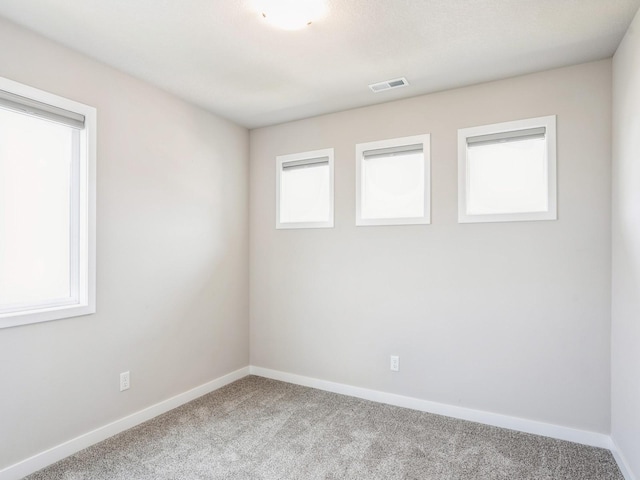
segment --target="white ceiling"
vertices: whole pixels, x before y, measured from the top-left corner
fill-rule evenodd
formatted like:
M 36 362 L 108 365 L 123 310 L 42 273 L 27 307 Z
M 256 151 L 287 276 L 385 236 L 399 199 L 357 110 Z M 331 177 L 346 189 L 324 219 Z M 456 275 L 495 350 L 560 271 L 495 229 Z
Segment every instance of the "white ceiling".
M 329 12 L 325 18 L 300 31 L 277 30 L 266 23 L 252 7 L 252 0 L 0 0 L 0 15 L 155 85 L 238 123 L 251 128 L 532 72 L 612 56 L 640 4 L 640 0 L 328 0 Z M 369 91 L 367 84 L 403 76 L 409 80 L 411 86 L 375 94 Z

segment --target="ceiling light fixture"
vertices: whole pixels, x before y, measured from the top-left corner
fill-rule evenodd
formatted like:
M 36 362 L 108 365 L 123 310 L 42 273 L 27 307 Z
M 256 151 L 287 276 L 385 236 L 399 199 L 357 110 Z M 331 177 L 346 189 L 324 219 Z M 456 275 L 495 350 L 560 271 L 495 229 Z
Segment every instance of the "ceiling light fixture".
M 260 12 L 265 20 L 270 24 L 276 27 L 287 30 L 296 30 L 301 29 L 326 15 L 327 11 L 326 0 L 254 0 L 256 10 Z

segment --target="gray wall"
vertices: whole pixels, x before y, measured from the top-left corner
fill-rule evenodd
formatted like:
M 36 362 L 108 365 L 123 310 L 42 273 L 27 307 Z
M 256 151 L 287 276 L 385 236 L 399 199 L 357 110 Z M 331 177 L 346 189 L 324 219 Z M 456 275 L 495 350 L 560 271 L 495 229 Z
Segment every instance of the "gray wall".
M 606 60 L 253 130 L 250 134 L 251 365 L 358 386 L 608 434 L 610 425 L 610 252 L 611 62 Z M 458 128 L 553 114 L 558 118 L 559 221 L 480 224 L 457 224 L 457 165 L 456 138 Z M 431 132 L 432 136 L 432 225 L 426 226 L 355 227 L 355 143 Z M 335 147 L 335 229 L 275 230 L 275 155 Z M 401 372 L 389 372 L 389 354 L 400 355 Z
M 239 368 L 248 365 L 248 131 L 183 102 L 159 90 L 4 21 L 0 22 L 0 75 L 98 108 L 98 160 L 97 315 L 0 330 L 0 468 Z M 130 369 L 132 389 L 120 394 L 118 375 Z
M 613 160 L 613 211 L 612 234 L 613 241 L 612 310 L 612 437 L 635 474 L 636 478 L 640 479 L 640 60 L 640 12 L 630 27 L 613 60 L 613 109 L 614 113 Z

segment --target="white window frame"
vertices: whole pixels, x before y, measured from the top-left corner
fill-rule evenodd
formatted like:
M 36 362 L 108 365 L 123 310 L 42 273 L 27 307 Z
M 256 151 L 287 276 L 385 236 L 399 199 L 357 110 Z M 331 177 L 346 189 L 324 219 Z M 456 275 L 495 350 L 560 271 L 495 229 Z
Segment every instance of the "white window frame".
M 532 118 L 461 129 L 458 130 L 458 223 L 465 223 L 503 222 L 522 221 L 557 220 L 557 177 L 556 144 L 556 115 L 542 117 Z M 498 135 L 521 130 L 534 129 L 534 128 L 545 127 L 548 192 L 548 210 L 541 212 L 529 212 L 494 214 L 467 214 L 467 193 L 469 186 L 469 167 L 467 159 L 468 146 L 467 139 L 483 135 Z
M 334 228 L 334 149 L 331 148 L 317 150 L 276 156 L 276 229 L 298 229 L 321 228 Z M 329 173 L 330 179 L 329 187 L 330 191 L 329 220 L 325 222 L 280 222 L 280 197 L 281 175 L 283 170 L 283 166 L 288 163 L 315 159 L 328 158 Z
M 356 226 L 381 226 L 431 224 L 431 168 L 430 145 L 430 134 L 417 135 L 377 141 L 356 144 Z M 422 144 L 424 164 L 424 215 L 420 217 L 366 219 L 362 217 L 362 182 L 363 178 L 362 173 L 365 152 L 375 150 L 415 145 Z
M 0 90 L 84 116 L 84 126 L 75 137 L 79 144 L 76 174 L 74 179 L 78 185 L 78 195 L 71 200 L 77 214 L 72 216 L 71 230 L 78 233 L 71 251 L 77 254 L 70 257 L 70 268 L 78 270 L 79 274 L 72 276 L 72 295 L 77 294 L 71 301 L 65 301 L 27 304 L 29 308 L 13 309 L 0 312 L 0 328 L 5 328 L 91 314 L 96 312 L 96 130 L 97 112 L 93 107 L 0 77 Z

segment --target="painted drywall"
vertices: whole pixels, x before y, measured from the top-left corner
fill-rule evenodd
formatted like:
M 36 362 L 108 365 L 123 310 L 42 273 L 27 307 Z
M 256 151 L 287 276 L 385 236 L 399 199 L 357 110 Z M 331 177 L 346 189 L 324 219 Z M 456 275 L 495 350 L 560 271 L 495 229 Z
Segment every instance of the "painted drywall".
M 253 130 L 250 134 L 250 329 L 252 365 L 340 383 L 602 433 L 610 432 L 610 253 L 611 61 L 605 60 Z M 558 115 L 558 221 L 475 224 L 457 224 L 457 128 L 547 115 Z M 432 225 L 355 227 L 355 143 L 428 133 L 432 134 Z M 335 148 L 335 229 L 275 230 L 275 156 L 330 147 Z M 389 355 L 400 355 L 400 372 L 389 370 Z
M 97 314 L 89 316 L 0 330 L 0 469 L 53 446 L 242 367 L 248 366 L 248 131 L 143 83 L 0 19 L 0 44 L 12 47 L 0 49 L 0 75 L 98 108 L 97 277 Z M 131 371 L 131 390 L 119 393 L 119 372 Z
M 640 14 L 637 14 L 613 59 L 613 167 L 612 174 L 613 196 L 612 239 L 612 437 L 624 459 L 636 478 L 640 479 L 640 60 Z

